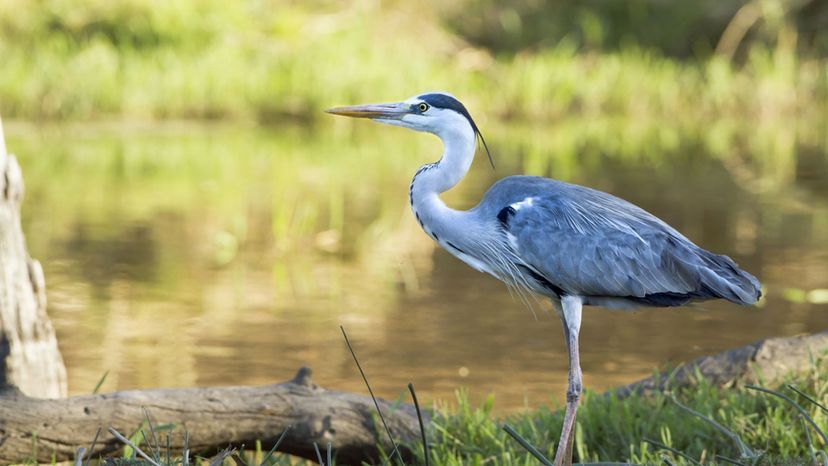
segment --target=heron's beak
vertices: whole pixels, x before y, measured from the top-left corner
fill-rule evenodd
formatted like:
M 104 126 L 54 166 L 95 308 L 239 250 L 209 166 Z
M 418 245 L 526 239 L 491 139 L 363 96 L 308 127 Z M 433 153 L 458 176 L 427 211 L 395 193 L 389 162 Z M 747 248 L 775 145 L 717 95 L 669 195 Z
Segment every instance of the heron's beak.
M 358 118 L 385 119 L 399 119 L 410 112 L 409 106 L 401 103 L 388 103 L 384 104 L 372 104 L 352 106 L 340 107 L 333 108 L 326 110 L 327 113 L 344 116 Z

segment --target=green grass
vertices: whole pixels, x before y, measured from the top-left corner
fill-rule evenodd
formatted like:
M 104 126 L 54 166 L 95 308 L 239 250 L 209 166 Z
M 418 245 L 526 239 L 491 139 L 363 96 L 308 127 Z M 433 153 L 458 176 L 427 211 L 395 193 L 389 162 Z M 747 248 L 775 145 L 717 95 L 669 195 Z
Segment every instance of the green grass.
M 585 462 L 613 461 L 640 464 L 663 464 L 663 457 L 667 457 L 672 464 L 687 465 L 696 463 L 655 444 L 661 444 L 704 464 L 717 464 L 716 455 L 736 459 L 745 464 L 754 464 L 752 459 L 742 457 L 737 444 L 709 423 L 691 415 L 665 394 L 657 394 L 651 397 L 634 396 L 623 400 L 589 392 L 580 407 L 574 452 L 576 461 Z M 754 451 L 763 455 L 756 464 L 810 464 L 811 452 L 804 426 L 794 408 L 775 397 L 744 388 L 732 389 L 718 389 L 701 382 L 696 386 L 680 390 L 675 395 L 677 400 L 729 429 Z M 512 465 L 537 464 L 521 447 L 502 430 L 501 423 L 492 419 L 490 402 L 480 407 L 471 407 L 462 393 L 455 407 L 441 410 L 436 422 L 435 438 L 432 443 L 432 464 L 447 465 L 476 465 L 489 464 Z M 543 408 L 511 416 L 505 420 L 549 458 L 554 457 L 554 443 L 559 436 L 562 420 L 562 412 Z M 824 402 L 828 397 L 825 380 L 826 372 L 824 367 L 798 383 L 798 388 Z M 789 390 L 782 389 L 784 393 L 797 399 L 824 432 L 828 426 L 826 413 Z M 808 431 L 817 449 L 824 450 L 826 446 L 813 429 Z

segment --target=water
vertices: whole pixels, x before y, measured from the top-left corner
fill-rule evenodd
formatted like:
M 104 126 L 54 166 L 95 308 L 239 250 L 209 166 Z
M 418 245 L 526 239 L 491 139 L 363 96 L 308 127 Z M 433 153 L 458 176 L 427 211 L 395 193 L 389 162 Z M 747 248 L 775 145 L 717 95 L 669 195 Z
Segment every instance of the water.
M 27 187 L 23 216 L 30 254 L 42 262 L 47 278 L 49 308 L 68 369 L 70 394 L 89 393 L 107 370 L 103 391 L 163 386 L 268 384 L 288 380 L 302 364 L 312 367 L 316 384 L 335 389 L 365 392 L 338 328 L 344 324 L 376 392 L 396 399 L 412 381 L 423 399 L 451 401 L 457 388 L 465 386 L 476 401 L 494 392 L 497 412 L 561 401 L 566 379 L 566 361 L 559 323 L 544 302 L 526 307 L 493 278 L 475 272 L 433 245 L 411 218 L 406 199 L 409 179 L 418 166 L 437 157 L 440 145 L 431 137 L 373 125 L 339 121 L 316 129 L 270 129 L 191 124 L 39 126 L 7 123 L 8 146 L 21 160 Z M 602 390 L 644 377 L 656 368 L 766 338 L 828 329 L 828 305 L 809 303 L 807 291 L 828 288 L 828 162 L 824 131 L 771 125 L 748 128 L 726 122 L 701 128 L 595 121 L 565 122 L 542 128 L 509 128 L 487 135 L 498 165 L 495 172 L 479 157 L 469 177 L 445 198 L 455 207 L 470 207 L 496 178 L 517 172 L 550 176 L 613 192 L 653 212 L 708 249 L 729 255 L 763 281 L 768 295 L 760 308 L 743 308 L 715 302 L 689 308 L 625 313 L 588 308 L 582 329 L 582 363 L 587 389 Z

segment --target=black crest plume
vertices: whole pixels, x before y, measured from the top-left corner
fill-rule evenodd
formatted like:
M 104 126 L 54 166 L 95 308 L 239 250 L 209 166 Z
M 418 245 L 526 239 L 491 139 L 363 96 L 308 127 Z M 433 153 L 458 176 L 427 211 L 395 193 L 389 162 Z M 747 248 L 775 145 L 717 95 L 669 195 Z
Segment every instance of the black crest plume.
M 463 104 L 456 99 L 448 95 L 440 93 L 430 93 L 421 95 L 417 98 L 419 98 L 431 106 L 436 108 L 449 109 L 461 114 L 467 119 L 472 127 L 475 134 L 479 138 L 487 153 L 491 165 L 494 170 L 495 166 L 490 152 L 483 136 L 470 114 Z

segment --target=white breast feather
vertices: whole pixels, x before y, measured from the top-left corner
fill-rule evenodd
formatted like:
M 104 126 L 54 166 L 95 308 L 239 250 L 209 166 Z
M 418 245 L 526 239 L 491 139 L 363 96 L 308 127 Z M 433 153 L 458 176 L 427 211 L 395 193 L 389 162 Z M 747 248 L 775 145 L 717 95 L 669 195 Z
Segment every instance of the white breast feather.
M 486 273 L 494 275 L 490 268 L 483 262 L 475 258 L 455 249 L 447 244 L 447 243 L 441 240 L 439 242 L 442 247 L 447 251 L 471 267 L 480 272 Z

